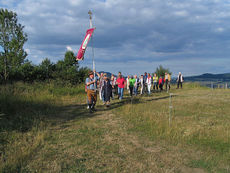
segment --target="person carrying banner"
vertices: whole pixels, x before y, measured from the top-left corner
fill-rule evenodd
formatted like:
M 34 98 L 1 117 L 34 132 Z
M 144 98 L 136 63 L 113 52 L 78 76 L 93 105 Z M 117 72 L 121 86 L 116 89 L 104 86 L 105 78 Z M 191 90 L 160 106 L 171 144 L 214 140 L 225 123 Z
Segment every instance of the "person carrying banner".
M 90 112 L 91 114 L 94 110 L 95 112 L 95 107 L 97 100 L 97 95 L 96 91 L 97 85 L 97 80 L 98 80 L 96 76 L 94 79 L 94 72 L 90 71 L 92 72 L 89 72 L 89 76 L 90 77 L 86 78 L 85 84 L 87 85 L 87 98 Z

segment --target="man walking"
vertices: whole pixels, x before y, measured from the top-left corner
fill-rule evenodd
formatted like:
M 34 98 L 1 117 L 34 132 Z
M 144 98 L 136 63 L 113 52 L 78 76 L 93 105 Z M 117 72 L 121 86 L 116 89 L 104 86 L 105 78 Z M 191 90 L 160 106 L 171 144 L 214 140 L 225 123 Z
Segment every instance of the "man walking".
M 136 74 L 134 77 L 135 78 L 134 91 L 135 96 L 137 96 L 138 92 L 138 89 L 140 82 L 139 78 L 138 78 Z
M 130 95 L 132 98 L 133 92 L 133 90 L 136 79 L 132 78 L 134 77 L 132 75 L 131 78 L 129 80 L 129 85 Z
M 143 86 L 143 92 L 146 93 L 147 93 L 147 86 L 146 82 L 147 78 L 148 77 L 147 72 L 145 72 L 143 77 L 143 81 L 144 85 Z
M 87 87 L 87 98 L 90 112 L 91 114 L 94 110 L 95 112 L 95 107 L 97 100 L 97 95 L 96 91 L 97 85 L 97 80 L 96 76 L 94 79 L 94 74 L 91 70 L 91 72 L 89 72 L 89 77 L 87 78 L 86 79 L 85 83 Z
M 165 88 L 167 92 L 168 90 L 168 76 L 167 72 L 165 72 L 165 76 L 164 78 L 165 84 Z
M 182 75 L 180 71 L 177 78 L 177 88 L 178 90 L 180 85 L 181 87 L 182 90 L 182 84 L 184 80 Z
M 125 79 L 122 77 L 121 72 L 119 72 L 117 81 L 116 82 L 118 86 L 118 97 L 121 101 L 123 99 L 123 95 L 125 83 Z

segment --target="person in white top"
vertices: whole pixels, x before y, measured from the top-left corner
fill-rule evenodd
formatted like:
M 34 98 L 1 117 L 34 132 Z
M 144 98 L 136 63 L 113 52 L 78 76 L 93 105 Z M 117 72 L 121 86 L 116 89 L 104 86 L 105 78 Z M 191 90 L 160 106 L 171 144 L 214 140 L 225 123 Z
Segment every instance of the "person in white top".
M 181 87 L 182 89 L 182 84 L 184 80 L 183 76 L 180 71 L 177 78 L 177 88 L 178 90 L 180 85 Z
M 129 82 L 130 76 L 128 74 L 126 81 L 126 85 L 128 92 L 130 92 L 129 89 Z
M 144 82 L 143 75 L 141 75 L 140 78 L 141 91 L 140 92 L 141 96 L 143 94 Z
M 149 72 L 146 80 L 146 82 L 149 96 L 151 93 L 151 88 L 152 78 Z

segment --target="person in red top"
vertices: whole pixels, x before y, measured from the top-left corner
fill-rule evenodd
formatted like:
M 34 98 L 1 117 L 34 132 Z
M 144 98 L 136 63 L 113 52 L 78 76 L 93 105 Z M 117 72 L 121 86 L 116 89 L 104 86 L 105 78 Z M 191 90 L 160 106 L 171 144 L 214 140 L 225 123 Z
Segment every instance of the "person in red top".
M 118 86 L 118 97 L 121 101 L 123 97 L 124 88 L 125 84 L 125 80 L 122 76 L 120 72 L 119 72 L 117 81 L 116 82 Z
M 163 90 L 164 80 L 161 76 L 159 79 L 159 86 L 161 92 Z

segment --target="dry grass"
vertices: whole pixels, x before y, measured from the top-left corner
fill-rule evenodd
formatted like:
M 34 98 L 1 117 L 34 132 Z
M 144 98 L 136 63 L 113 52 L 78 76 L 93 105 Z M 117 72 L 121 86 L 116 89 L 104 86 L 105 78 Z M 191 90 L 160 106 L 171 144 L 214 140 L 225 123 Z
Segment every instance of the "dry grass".
M 157 93 L 147 97 L 137 97 L 131 100 L 128 96 L 122 103 L 117 100 L 113 101 L 111 106 L 108 110 L 99 102 L 97 107 L 98 111 L 90 115 L 86 109 L 85 100 L 85 94 L 77 88 L 55 89 L 51 86 L 35 90 L 33 86 L 27 86 L 27 91 L 19 93 L 20 97 L 18 95 L 18 87 L 26 88 L 20 85 L 15 88 L 14 96 L 16 100 L 8 100 L 10 105 L 10 101 L 18 102 L 22 105 L 26 102 L 32 108 L 24 110 L 17 106 L 17 111 L 6 111 L 6 107 L 0 109 L 5 114 L 9 113 L 16 114 L 28 113 L 27 117 L 41 117 L 28 121 L 34 124 L 25 131 L 21 131 L 20 128 L 12 129 L 2 129 L 0 133 L 1 144 L 0 167 L 0 172 L 163 172 L 180 172 L 184 173 L 201 172 L 229 172 L 230 154 L 229 126 L 230 116 L 229 90 L 211 90 L 200 87 L 196 85 L 188 85 L 182 90 L 171 90 L 175 95 L 172 99 L 173 107 L 171 124 L 169 127 L 169 98 L 167 93 Z M 40 94 L 33 93 L 39 90 Z M 26 111 L 33 111 L 29 113 Z

